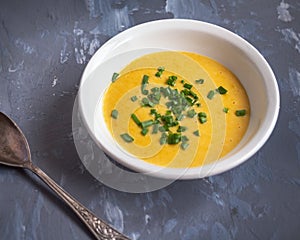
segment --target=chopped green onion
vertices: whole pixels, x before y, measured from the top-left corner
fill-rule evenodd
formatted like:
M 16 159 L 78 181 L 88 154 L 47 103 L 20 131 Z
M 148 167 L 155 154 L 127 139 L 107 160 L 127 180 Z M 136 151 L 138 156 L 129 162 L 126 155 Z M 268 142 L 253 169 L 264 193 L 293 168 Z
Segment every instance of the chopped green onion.
M 207 117 L 206 113 L 202 112 L 198 113 L 198 118 L 201 124 L 205 123 L 206 121 L 207 123 Z
M 180 92 L 184 95 L 189 95 L 190 91 L 188 89 L 184 89 Z
M 184 136 L 182 136 L 181 139 L 182 142 L 188 142 L 189 141 L 188 137 Z
M 177 121 L 181 121 L 184 117 L 184 115 L 180 113 L 176 118 Z
M 129 143 L 134 141 L 134 138 L 129 135 L 128 133 L 125 133 L 120 135 L 124 141 Z
M 207 114 L 204 112 L 199 112 L 198 115 L 198 117 L 207 117 Z
M 153 107 L 155 104 L 149 100 L 149 99 L 145 97 L 145 98 L 142 99 L 142 106 Z
M 181 145 L 182 150 L 186 150 L 189 146 L 189 143 L 187 142 L 182 142 Z
M 151 109 L 150 112 L 150 114 L 154 114 L 153 115 L 157 114 L 157 110 L 155 109 Z
M 112 109 L 111 116 L 112 118 L 117 119 L 118 117 L 118 112 L 115 108 L 113 111 Z
M 179 81 L 183 84 L 184 82 L 184 80 Z
M 151 109 L 150 112 L 150 114 L 155 116 L 155 120 L 158 120 L 161 116 L 157 111 L 156 109 Z
M 146 128 L 154 124 L 154 121 L 152 120 L 148 120 L 141 122 L 141 124 L 142 128 Z
M 222 95 L 227 93 L 227 89 L 223 88 L 225 87 L 220 86 L 217 88 L 217 92 L 221 94 Z
M 161 90 L 157 87 L 153 87 L 151 90 L 151 92 L 155 93 L 160 91 Z
M 190 118 L 192 118 L 197 114 L 194 109 L 189 110 L 187 112 L 187 116 Z
M 149 131 L 148 128 L 143 128 L 141 132 L 141 133 L 144 137 L 148 132 Z
M 185 88 L 190 90 L 192 87 L 192 85 L 187 83 L 186 83 L 182 86 Z
M 204 83 L 204 79 L 199 79 L 194 81 L 198 84 L 203 84 Z
M 212 90 L 210 90 L 207 96 L 207 98 L 211 100 L 214 96 L 215 94 L 216 93 Z
M 167 129 L 165 128 L 168 128 L 164 126 L 160 126 L 158 130 L 161 132 L 165 132 Z
M 181 134 L 177 133 L 169 133 L 167 140 L 167 143 L 172 145 L 175 144 L 179 143 L 181 140 Z
M 159 125 L 160 124 L 155 124 L 153 125 L 152 134 L 154 134 L 158 133 Z
M 133 96 L 130 98 L 132 102 L 134 102 L 138 99 L 137 96 Z
M 162 71 L 157 71 L 159 72 L 156 72 L 155 76 L 157 77 L 161 77 L 162 73 Z
M 141 122 L 135 114 L 133 114 L 135 113 L 131 114 L 131 117 L 134 122 L 139 126 L 141 126 Z
M 235 113 L 236 116 L 245 116 L 246 114 L 246 110 L 244 109 L 242 110 L 236 110 Z
M 171 86 L 175 86 L 175 83 L 177 79 L 177 76 L 169 76 L 166 82 L 167 84 Z
M 203 117 L 199 117 L 199 120 L 201 124 L 205 124 L 203 123 L 207 122 L 207 118 Z
M 166 115 L 171 115 L 172 113 L 172 111 L 168 110 L 166 111 Z
M 148 75 L 143 75 L 142 82 L 142 84 L 148 84 L 149 82 L 148 83 L 149 77 Z
M 193 104 L 193 99 L 192 99 L 189 97 L 185 97 L 185 99 L 190 106 L 194 105 Z
M 228 113 L 229 109 L 226 107 L 224 107 L 223 110 L 223 112 Z
M 197 130 L 192 133 L 196 136 L 200 136 L 199 130 Z
M 189 91 L 189 95 L 193 97 L 193 98 L 197 100 L 198 98 L 197 94 L 192 91 Z
M 149 77 L 148 75 L 144 75 L 142 79 L 142 83 L 141 88 L 142 94 L 147 95 L 148 94 L 148 90 L 146 90 L 146 87 L 148 83 Z
M 162 66 L 160 66 L 160 68 L 159 66 L 157 70 L 160 71 L 164 71 L 166 69 Z
M 183 132 L 187 130 L 187 127 L 181 126 L 179 126 L 177 130 L 177 132 Z
M 160 144 L 162 145 L 166 143 L 167 141 L 167 135 L 166 134 L 162 134 L 161 138 L 160 139 Z
M 119 75 L 119 73 L 114 72 L 112 76 L 112 77 L 111 81 L 114 82 L 115 82 Z
M 161 77 L 162 74 L 165 69 L 164 67 L 159 67 L 158 66 L 157 71 L 155 75 L 157 77 Z
M 154 92 L 154 99 L 157 101 L 159 101 L 161 97 L 161 96 L 160 92 L 156 92 L 155 94 Z

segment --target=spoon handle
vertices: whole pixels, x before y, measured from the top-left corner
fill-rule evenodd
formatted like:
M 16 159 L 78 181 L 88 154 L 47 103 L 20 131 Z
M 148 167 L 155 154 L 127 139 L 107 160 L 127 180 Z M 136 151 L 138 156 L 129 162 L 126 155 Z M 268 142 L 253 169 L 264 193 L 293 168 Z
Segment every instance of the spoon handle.
M 27 167 L 45 182 L 57 195 L 67 203 L 70 207 L 86 225 L 98 240 L 130 240 L 128 238 L 110 226 L 102 220 L 97 217 L 90 211 L 76 200 L 56 183 L 45 173 L 39 168 L 33 165 L 27 166 Z

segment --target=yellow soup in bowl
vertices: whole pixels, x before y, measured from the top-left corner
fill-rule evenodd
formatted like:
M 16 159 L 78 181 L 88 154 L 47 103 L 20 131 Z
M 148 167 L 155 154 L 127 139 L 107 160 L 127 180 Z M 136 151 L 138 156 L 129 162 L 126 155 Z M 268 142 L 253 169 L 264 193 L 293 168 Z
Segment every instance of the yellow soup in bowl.
M 131 62 L 120 72 L 114 74 L 112 82 L 106 91 L 103 100 L 103 111 L 106 124 L 113 137 L 119 145 L 129 153 L 144 161 L 161 166 L 177 168 L 198 167 L 215 161 L 226 155 L 240 142 L 248 127 L 250 116 L 250 106 L 247 94 L 241 83 L 231 71 L 219 63 L 207 57 L 195 53 L 187 52 L 163 51 L 145 55 Z

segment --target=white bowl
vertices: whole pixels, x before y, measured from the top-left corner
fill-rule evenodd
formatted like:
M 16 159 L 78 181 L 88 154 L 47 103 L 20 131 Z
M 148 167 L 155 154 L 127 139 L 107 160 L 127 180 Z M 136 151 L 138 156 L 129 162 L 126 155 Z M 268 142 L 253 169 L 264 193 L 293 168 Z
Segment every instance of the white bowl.
M 260 53 L 251 45 L 241 37 L 221 27 L 211 24 L 193 20 L 173 19 L 150 22 L 135 26 L 117 35 L 104 44 L 94 55 L 86 67 L 81 80 L 79 94 L 79 108 L 86 127 L 94 141 L 109 155 L 120 163 L 136 171 L 146 173 L 156 177 L 171 179 L 189 179 L 200 178 L 221 173 L 233 168 L 244 162 L 257 152 L 264 144 L 271 134 L 278 118 L 279 108 L 279 92 L 276 79 L 269 65 Z M 118 146 L 108 131 L 103 119 L 100 99 L 109 84 L 113 73 L 121 69 L 133 59 L 150 52 L 163 50 L 180 50 L 193 52 L 205 55 L 221 63 L 233 72 L 240 80 L 246 90 L 250 101 L 251 115 L 248 129 L 241 142 L 227 155 L 215 163 L 189 169 L 164 168 L 151 164 L 136 158 L 125 152 Z

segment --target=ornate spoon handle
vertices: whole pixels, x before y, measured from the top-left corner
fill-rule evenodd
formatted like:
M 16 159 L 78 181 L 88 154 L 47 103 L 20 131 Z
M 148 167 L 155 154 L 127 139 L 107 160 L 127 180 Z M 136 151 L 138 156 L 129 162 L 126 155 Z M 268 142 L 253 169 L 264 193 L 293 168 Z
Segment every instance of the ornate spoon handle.
M 29 169 L 42 179 L 57 195 L 67 203 L 86 225 L 98 240 L 131 240 L 110 226 L 102 220 L 97 217 L 90 211 L 81 204 L 70 195 L 57 184 L 46 174 L 39 168 L 32 164 L 25 166 Z

